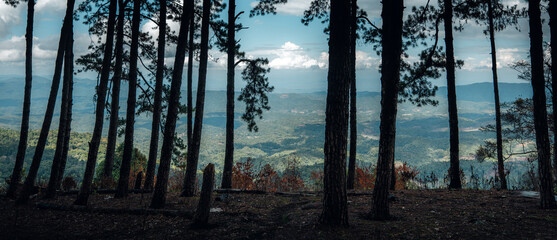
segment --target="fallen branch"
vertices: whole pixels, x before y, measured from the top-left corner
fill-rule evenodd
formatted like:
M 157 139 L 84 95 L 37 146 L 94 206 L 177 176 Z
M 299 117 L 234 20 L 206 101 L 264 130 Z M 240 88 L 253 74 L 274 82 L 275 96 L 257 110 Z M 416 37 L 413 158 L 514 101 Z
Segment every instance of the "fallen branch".
M 92 191 L 92 193 L 103 194 L 115 194 L 117 190 L 113 189 L 99 189 L 97 190 Z M 57 195 L 60 196 L 75 195 L 79 193 L 79 190 L 72 190 L 68 191 L 61 191 L 57 192 Z M 134 194 L 147 193 L 152 193 L 152 190 L 138 189 L 132 189 L 128 190 L 128 193 Z
M 136 208 L 132 209 L 112 208 L 104 208 L 83 206 L 73 205 L 62 205 L 38 202 L 34 205 L 40 209 L 44 209 L 61 211 L 82 212 L 92 213 L 115 214 L 119 214 L 142 215 L 161 215 L 173 217 L 183 217 L 191 219 L 193 216 L 193 212 L 191 211 L 170 210 L 162 209 L 150 209 Z

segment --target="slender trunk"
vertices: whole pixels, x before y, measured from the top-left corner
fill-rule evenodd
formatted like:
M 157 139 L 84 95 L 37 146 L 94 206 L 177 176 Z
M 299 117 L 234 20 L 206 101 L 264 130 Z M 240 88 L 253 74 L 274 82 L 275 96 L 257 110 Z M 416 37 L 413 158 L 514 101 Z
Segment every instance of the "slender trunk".
M 323 181 L 324 185 L 323 206 L 323 210 L 320 217 L 320 224 L 338 226 L 348 226 L 348 215 L 346 191 L 346 152 L 348 132 L 350 76 L 346 73 L 350 72 L 351 59 L 349 54 L 350 50 L 350 27 L 351 23 L 350 16 L 350 1 L 331 0 L 329 56 L 328 87 L 326 113 L 326 122 L 324 152 L 324 176 Z
M 154 95 L 152 129 L 150 141 L 149 155 L 146 174 L 145 178 L 144 189 L 152 190 L 154 180 L 158 147 L 160 129 L 162 97 L 164 74 L 164 62 L 166 38 L 166 24 L 167 0 L 160 0 L 159 29 L 158 49 L 155 90 Z
M 203 182 L 202 191 L 199 200 L 197 208 L 192 221 L 192 226 L 196 228 L 202 228 L 207 226 L 209 218 L 210 213 L 211 201 L 214 183 L 214 175 L 215 173 L 214 164 L 209 164 L 205 169 L 203 175 Z
M 197 169 L 199 153 L 199 149 L 201 140 L 202 127 L 204 107 L 205 93 L 207 71 L 208 51 L 209 29 L 209 25 L 211 6 L 211 0 L 203 0 L 203 11 L 201 35 L 201 46 L 200 59 L 199 74 L 197 94 L 195 116 L 192 140 L 191 149 L 188 149 L 187 158 L 186 174 L 184 180 L 181 196 L 190 197 L 194 195 L 195 189 L 195 181 L 197 173 Z
M 134 0 L 134 6 L 132 24 L 132 39 L 130 51 L 129 85 L 126 120 L 125 133 L 124 147 L 122 161 L 120 168 L 120 176 L 116 193 L 114 198 L 126 197 L 128 194 L 130 171 L 133 149 L 134 125 L 135 120 L 137 73 L 138 47 L 139 41 L 140 15 L 142 0 Z
M 8 198 L 15 198 L 17 187 L 19 184 L 21 178 L 21 174 L 24 162 L 27 145 L 29 122 L 31 99 L 32 77 L 32 59 L 33 37 L 34 6 L 36 2 L 33 0 L 28 0 L 27 18 L 26 35 L 25 34 L 26 42 L 25 78 L 24 96 L 22 118 L 18 148 L 15 164 L 11 177 L 11 179 L 7 194 Z
M 381 69 L 382 79 L 381 77 L 382 98 L 381 103 L 379 152 L 375 186 L 373 191 L 372 204 L 370 215 L 373 219 L 380 220 L 385 220 L 390 218 L 388 198 L 395 152 L 396 123 L 398 96 L 398 91 L 400 79 L 400 59 L 402 48 L 402 24 L 404 5 L 402 0 L 384 1 L 382 13 L 383 22 L 382 57 L 383 66 Z
M 221 187 L 224 189 L 228 188 L 232 188 L 232 174 L 234 151 L 234 104 L 235 96 L 234 89 L 235 67 L 235 54 L 236 50 L 235 29 L 235 0 L 229 0 L 228 24 L 227 47 L 227 52 L 228 56 L 227 63 L 227 93 L 226 116 L 226 142 L 225 151 L 224 168 L 222 178 L 222 183 Z
M 541 208 L 547 209 L 556 207 L 555 199 L 553 195 L 553 186 L 551 170 L 550 155 L 550 146 L 548 133 L 547 112 L 545 88 L 543 52 L 543 35 L 541 21 L 540 0 L 529 0 L 529 6 L 531 50 L 530 49 L 532 72 L 533 102 L 534 102 L 534 118 L 536 137 L 536 143 L 538 155 L 538 172 L 540 180 L 540 196 Z
M 114 75 L 112 79 L 112 89 L 109 126 L 107 140 L 107 144 L 105 157 L 104 168 L 102 183 L 103 187 L 108 187 L 107 184 L 113 182 L 113 178 L 112 174 L 114 162 L 114 156 L 116 147 L 118 126 L 119 98 L 123 64 L 123 47 L 125 12 L 125 5 L 124 0 L 118 0 L 118 9 L 117 32 L 115 50 L 115 64 Z
M 459 158 L 459 138 L 457 105 L 455 81 L 455 65 L 453 39 L 453 26 L 452 22 L 453 12 L 452 0 L 444 0 L 444 9 L 445 7 L 444 19 L 446 52 L 446 63 L 447 79 L 449 114 L 450 142 L 450 168 L 449 172 L 450 178 L 450 182 L 449 189 L 461 189 Z
M 494 89 L 495 103 L 496 125 L 497 150 L 498 172 L 500 184 L 500 188 L 507 191 L 507 183 L 505 173 L 503 155 L 502 138 L 502 134 L 501 115 L 499 94 L 498 83 L 497 62 L 494 27 L 493 16 L 492 0 L 489 0 L 488 3 L 489 30 L 490 36 L 490 40 L 492 55 L 492 65 L 493 79 Z
M 67 70 L 73 74 L 69 76 L 69 91 L 68 95 L 69 97 L 68 102 L 66 131 L 64 143 L 64 147 L 62 153 L 59 169 L 58 178 L 56 184 L 56 190 L 60 189 L 61 184 L 65 170 L 69 150 L 71 134 L 72 111 L 73 99 L 73 83 L 74 85 L 73 79 L 74 65 L 72 64 L 68 67 L 72 68 L 69 70 Z M 73 29 L 71 33 L 70 43 L 66 50 L 66 54 L 71 54 L 72 63 L 73 63 Z
M 356 83 L 356 51 L 357 29 L 357 0 L 351 0 L 351 26 L 350 30 L 351 42 L 351 54 L 350 58 L 351 62 L 350 71 L 350 87 L 350 139 L 349 162 L 348 168 L 347 189 L 354 189 L 355 173 L 356 158 L 357 150 L 357 106 L 356 102 L 357 98 Z
M 557 127 L 554 126 L 557 124 L 557 81 L 552 81 L 552 92 L 553 90 L 552 99 L 553 121 L 554 127 L 554 131 L 553 138 L 554 136 L 553 153 L 553 163 L 554 177 L 557 178 Z M 557 25 L 554 24 L 557 20 L 557 6 L 554 5 L 557 4 L 553 1 L 554 2 L 550 2 L 549 10 L 550 18 L 551 46 L 557 46 Z M 552 79 L 557 79 L 557 63 L 553 64 L 553 59 L 557 59 L 557 47 L 555 48 L 551 48 L 551 56 L 552 62 L 551 71 Z M 556 36 L 554 39 L 553 36 Z
M 195 48 L 194 44 L 195 30 L 195 16 L 191 16 L 190 27 L 188 50 L 188 60 L 187 83 L 187 150 L 191 149 L 192 133 L 193 128 L 192 115 L 193 110 L 192 93 L 193 70 L 194 54 Z
M 165 204 L 167 187 L 174 140 L 175 131 L 180 95 L 180 91 L 182 80 L 183 69 L 187 45 L 187 41 L 190 19 L 193 14 L 194 4 L 194 0 L 189 0 L 184 3 L 183 7 L 182 20 L 179 33 L 175 59 L 173 72 L 168 107 L 168 111 L 164 131 L 163 145 L 161 151 L 160 163 L 156 182 L 154 192 L 150 206 L 152 208 L 162 208 Z
M 86 167 L 81 187 L 76 200 L 73 204 L 80 205 L 86 205 L 87 203 L 90 192 L 96 164 L 97 160 L 98 151 L 102 134 L 104 115 L 105 100 L 107 92 L 107 87 L 109 78 L 112 53 L 114 32 L 117 4 L 117 0 L 111 0 L 109 7 L 108 27 L 101 73 L 99 84 L 97 91 L 97 97 L 95 117 L 95 123 L 91 141 L 89 143 L 89 149 L 87 158 Z
M 61 164 L 66 146 L 69 139 L 67 135 L 69 134 L 67 130 L 70 119 L 69 118 L 69 113 L 71 94 L 70 90 L 73 73 L 73 24 L 70 23 L 70 25 L 67 36 L 67 43 L 65 49 L 64 72 L 60 116 L 58 133 L 57 137 L 56 148 L 52 164 L 50 176 L 45 198 L 54 198 L 59 185 L 57 185 L 59 177 Z
M 55 66 L 55 70 L 52 83 L 44 119 L 32 162 L 27 176 L 24 183 L 24 187 L 17 200 L 17 204 L 25 204 L 28 200 L 35 182 L 46 143 L 52 119 L 58 91 L 60 82 L 64 52 L 67 41 L 68 30 L 70 26 L 70 22 L 73 21 L 73 11 L 75 0 L 68 0 L 66 13 L 63 24 L 59 43 Z

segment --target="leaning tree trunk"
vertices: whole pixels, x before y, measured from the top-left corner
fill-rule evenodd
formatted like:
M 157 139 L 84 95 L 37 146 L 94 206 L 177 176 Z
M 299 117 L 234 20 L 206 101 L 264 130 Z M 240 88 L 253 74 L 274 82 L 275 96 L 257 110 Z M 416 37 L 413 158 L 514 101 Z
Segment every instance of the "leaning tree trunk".
M 554 126 L 557 124 L 557 115 L 556 117 L 557 109 L 557 81 L 552 81 L 552 88 L 553 92 L 552 97 L 552 103 L 554 131 L 553 158 L 553 163 L 554 177 L 557 178 L 557 127 Z M 551 42 L 550 46 L 557 46 L 557 8 L 555 1 L 551 1 L 549 8 L 550 20 Z M 551 48 L 551 57 L 552 61 L 551 70 L 552 79 L 557 79 L 557 63 L 553 64 L 553 59 L 557 59 L 557 48 Z M 556 36 L 554 39 L 553 36 Z
M 106 152 L 105 156 L 104 169 L 102 183 L 103 187 L 108 187 L 107 184 L 113 182 L 113 178 L 112 174 L 114 162 L 114 156 L 116 147 L 118 126 L 119 99 L 122 74 L 123 62 L 124 29 L 125 13 L 125 5 L 124 0 L 118 0 L 119 10 L 117 28 L 117 32 L 115 50 L 115 64 L 114 75 L 112 79 L 112 89 L 109 127 L 108 131 Z
M 176 51 L 176 56 L 174 64 L 174 68 L 171 85 L 166 122 L 164 129 L 164 134 L 163 143 L 161 151 L 160 163 L 156 182 L 154 192 L 150 206 L 152 208 L 162 208 L 165 204 L 167 187 L 174 140 L 176 121 L 177 120 L 183 69 L 187 44 L 187 38 L 188 34 L 190 17 L 193 15 L 194 0 L 189 0 L 184 3 L 178 40 Z
M 35 0 L 28 0 L 26 35 L 25 34 L 26 42 L 25 78 L 24 96 L 22 118 L 18 148 L 14 168 L 11 176 L 10 183 L 7 193 L 8 198 L 15 198 L 17 187 L 19 184 L 21 178 L 21 174 L 24 162 L 27 145 L 29 122 L 31 99 L 32 77 L 32 59 L 33 37 L 33 30 L 34 10 Z
M 450 179 L 449 189 L 461 189 L 459 158 L 459 139 L 458 120 L 457 105 L 455 81 L 455 65 L 453 39 L 453 26 L 452 22 L 453 12 L 452 0 L 444 0 L 444 6 L 445 10 L 444 17 L 445 39 L 446 47 L 446 61 L 447 81 L 449 113 L 450 143 L 450 167 L 449 171 Z
M 55 66 L 55 70 L 52 83 L 44 119 L 32 162 L 27 176 L 24 183 L 23 189 L 16 202 L 19 204 L 26 204 L 32 191 L 37 175 L 49 132 L 52 119 L 58 91 L 60 82 L 64 52 L 65 47 L 68 41 L 68 31 L 71 26 L 70 22 L 73 22 L 73 11 L 75 0 L 68 0 L 66 13 L 61 32 Z
M 536 137 L 536 142 L 538 157 L 538 172 L 540 180 L 540 196 L 541 208 L 545 209 L 556 208 L 555 199 L 553 195 L 553 186 L 551 170 L 550 153 L 550 147 L 548 131 L 545 86 L 543 52 L 543 37 L 541 21 L 540 0 L 529 0 L 530 31 L 531 47 L 530 53 L 531 57 L 532 75 L 533 98 L 534 106 L 534 118 Z
M 372 204 L 370 215 L 373 219 L 380 220 L 385 220 L 390 218 L 388 200 L 389 190 L 395 153 L 396 121 L 398 97 L 398 91 L 400 79 L 400 59 L 402 48 L 402 24 L 404 6 L 403 0 L 383 1 L 382 19 L 383 17 L 382 60 L 383 66 L 381 70 L 382 75 L 381 82 L 382 93 L 379 151 L 375 186 L 373 191 Z
M 192 227 L 196 228 L 200 228 L 207 227 L 209 218 L 212 196 L 213 189 L 214 183 L 214 175 L 215 173 L 214 164 L 209 164 L 205 169 L 203 175 L 203 184 L 200 198 L 199 199 L 198 206 L 193 218 L 192 223 Z
M 71 64 L 68 65 L 68 74 L 70 73 L 72 74 L 68 76 L 69 80 L 68 95 L 69 96 L 68 100 L 67 117 L 67 122 L 65 131 L 66 131 L 65 135 L 64 146 L 61 157 L 60 165 L 58 169 L 58 178 L 56 184 L 56 189 L 59 191 L 65 170 L 69 150 L 71 134 L 72 113 L 73 97 L 73 84 L 74 86 L 73 77 L 74 68 L 73 59 L 73 47 L 74 43 L 73 36 L 73 28 L 70 34 L 69 44 L 67 44 L 66 53 L 71 55 Z
M 351 40 L 350 33 L 350 1 L 336 0 L 331 0 L 330 27 L 329 54 L 328 88 L 326 114 L 326 122 L 324 152 L 324 182 L 323 209 L 320 218 L 320 224 L 338 226 L 348 226 L 348 214 L 345 178 L 346 180 L 346 152 L 348 131 L 350 78 L 349 76 L 351 61 L 349 53 Z
M 188 148 L 186 172 L 181 196 L 190 197 L 194 195 L 198 161 L 201 138 L 203 117 L 205 96 L 205 92 L 207 72 L 208 50 L 209 31 L 211 4 L 211 0 L 203 0 L 203 11 L 201 35 L 200 63 L 196 104 L 194 126 L 192 140 L 191 149 Z
M 45 198 L 54 198 L 59 185 L 57 185 L 59 177 L 61 164 L 63 160 L 65 150 L 69 140 L 68 133 L 68 125 L 70 121 L 70 117 L 69 110 L 72 98 L 70 89 L 73 76 L 73 24 L 70 23 L 65 50 L 64 70 L 62 94 L 60 117 L 55 154 L 52 163 L 50 176 Z
M 133 149 L 134 125 L 135 120 L 137 73 L 138 48 L 139 42 L 140 15 L 142 0 L 134 0 L 134 6 L 132 24 L 132 39 L 130 51 L 129 85 L 126 120 L 124 146 L 122 161 L 120 168 L 120 175 L 115 198 L 119 198 L 126 197 L 128 194 L 130 171 Z
M 95 123 L 91 141 L 89 143 L 89 148 L 86 167 L 81 187 L 76 200 L 73 204 L 80 205 L 86 205 L 87 203 L 90 192 L 96 164 L 97 160 L 98 151 L 102 134 L 104 116 L 105 100 L 107 92 L 107 87 L 110 73 L 110 69 L 112 54 L 114 32 L 115 18 L 116 18 L 117 0 L 110 0 L 108 22 L 108 26 L 102 66 L 101 75 L 98 88 L 97 89 L 97 95 Z
M 193 107 L 192 96 L 193 67 L 194 57 L 195 45 L 194 47 L 195 29 L 195 15 L 192 15 L 190 23 L 190 28 L 188 48 L 188 60 L 187 83 L 187 149 L 189 150 L 191 146 L 193 125 L 192 118 Z
M 152 189 L 154 180 L 158 147 L 160 129 L 161 115 L 161 108 L 164 74 L 164 62 L 166 38 L 166 20 L 167 4 L 166 0 L 160 0 L 159 29 L 159 33 L 157 59 L 156 79 L 154 96 L 152 128 L 149 151 L 149 155 L 145 179 L 144 188 L 148 190 Z
M 227 91 L 226 114 L 226 142 L 225 151 L 224 168 L 222 178 L 222 183 L 221 188 L 225 189 L 232 188 L 232 174 L 234 151 L 234 105 L 235 96 L 234 92 L 235 62 L 236 43 L 235 36 L 235 8 L 236 10 L 235 0 L 229 0 L 228 22 L 227 43 L 227 52 L 228 56 L 227 61 Z
M 350 49 L 351 53 L 350 58 L 351 62 L 350 69 L 350 126 L 350 139 L 349 162 L 348 166 L 347 189 L 354 189 L 355 173 L 356 160 L 357 148 L 357 116 L 356 118 L 357 111 L 356 96 L 357 98 L 356 85 L 356 51 L 357 29 L 357 0 L 351 0 L 351 19 L 350 38 L 351 36 Z
M 488 6 L 489 27 L 490 41 L 491 45 L 492 57 L 492 65 L 493 79 L 494 89 L 495 103 L 496 125 L 497 151 L 498 172 L 500 184 L 500 188 L 507 191 L 507 183 L 505 174 L 503 154 L 502 139 L 502 132 L 501 115 L 499 93 L 498 84 L 497 61 L 495 41 L 492 1 L 490 0 L 486 2 Z

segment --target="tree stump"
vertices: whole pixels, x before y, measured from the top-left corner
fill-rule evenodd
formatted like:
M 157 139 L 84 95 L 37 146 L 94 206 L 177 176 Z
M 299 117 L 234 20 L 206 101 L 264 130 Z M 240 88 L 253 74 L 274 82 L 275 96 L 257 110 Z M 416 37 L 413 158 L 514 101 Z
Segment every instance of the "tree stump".
M 143 173 L 141 170 L 137 175 L 135 181 L 134 189 L 141 189 L 143 174 Z
M 203 175 L 203 181 L 201 193 L 197 209 L 194 215 L 192 226 L 192 228 L 200 228 L 207 227 L 208 223 L 209 215 L 210 211 L 211 199 L 214 183 L 214 164 L 209 164 L 205 169 Z

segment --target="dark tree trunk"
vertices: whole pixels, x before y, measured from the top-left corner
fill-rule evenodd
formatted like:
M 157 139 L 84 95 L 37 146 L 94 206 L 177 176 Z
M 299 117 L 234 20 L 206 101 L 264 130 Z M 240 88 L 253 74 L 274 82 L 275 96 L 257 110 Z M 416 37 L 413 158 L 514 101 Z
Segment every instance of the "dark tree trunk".
M 444 7 L 445 11 L 444 16 L 445 41 L 446 47 L 446 64 L 447 78 L 448 100 L 449 117 L 450 139 L 450 167 L 449 171 L 450 179 L 449 189 L 461 189 L 459 158 L 459 137 L 458 122 L 457 103 L 455 81 L 455 65 L 453 39 L 453 26 L 452 22 L 453 12 L 452 0 L 444 0 Z
M 392 1 L 383 1 L 382 20 L 383 18 L 382 58 L 381 79 L 382 97 L 381 104 L 379 153 L 377 167 L 376 180 L 372 198 L 372 205 L 370 215 L 373 219 L 380 220 L 385 220 L 390 218 L 388 200 L 389 190 L 395 153 L 396 122 L 399 84 L 400 78 L 400 59 L 402 48 L 402 24 L 404 5 L 402 0 L 394 0 Z
M 357 98 L 356 83 L 356 51 L 357 29 L 357 0 L 351 0 L 351 23 L 350 34 L 351 40 L 350 44 L 351 50 L 350 48 L 351 53 L 350 58 L 351 62 L 350 69 L 350 87 L 350 140 L 349 161 L 348 170 L 347 185 L 347 189 L 354 189 L 355 173 L 356 158 L 357 150 L 357 117 L 356 115 L 357 111 L 356 96 Z
M 60 115 L 59 126 L 56 145 L 56 149 L 52 163 L 50 176 L 45 198 L 54 198 L 59 187 L 58 183 L 60 171 L 60 167 L 64 156 L 64 152 L 68 143 L 69 139 L 68 125 L 70 121 L 69 109 L 71 104 L 71 98 L 72 98 L 70 89 L 73 76 L 73 25 L 71 22 L 70 25 L 67 36 L 67 43 L 65 48 L 64 63 L 64 70 L 63 83 Z
M 193 128 L 192 116 L 193 108 L 192 96 L 193 68 L 195 45 L 194 47 L 195 27 L 195 15 L 192 15 L 190 23 L 190 28 L 188 48 L 188 60 L 187 83 L 187 150 L 191 149 L 192 134 Z
M 107 140 L 107 144 L 105 157 L 104 168 L 102 183 L 102 187 L 107 187 L 106 184 L 113 182 L 112 172 L 114 163 L 114 155 L 116 147 L 118 126 L 119 99 L 123 64 L 124 25 L 125 17 L 125 5 L 124 0 L 118 0 L 118 9 L 117 32 L 115 50 L 115 62 L 114 75 L 112 78 L 112 89 L 109 126 Z
M 127 104 L 127 108 L 125 132 L 124 147 L 122 161 L 120 168 L 120 177 L 118 182 L 117 191 L 114 198 L 119 198 L 126 197 L 128 194 L 130 171 L 133 149 L 134 126 L 135 120 L 137 73 L 138 48 L 139 42 L 140 15 L 142 0 L 134 0 L 134 6 L 132 22 L 132 39 L 130 51 L 129 85 Z
M 497 61 L 497 57 L 496 53 L 494 25 L 493 15 L 492 0 L 487 1 L 488 6 L 489 28 L 490 40 L 492 55 L 492 65 L 493 79 L 494 89 L 495 103 L 496 125 L 497 150 L 498 172 L 500 184 L 500 188 L 507 191 L 507 183 L 505 174 L 503 154 L 502 139 L 502 134 L 501 115 L 499 93 L 498 84 Z
M 187 41 L 190 19 L 193 16 L 194 0 L 189 0 L 184 3 L 183 7 L 182 20 L 179 33 L 175 59 L 168 106 L 168 111 L 164 131 L 163 145 L 161 151 L 160 163 L 154 192 L 150 206 L 152 208 L 162 208 L 165 204 L 167 187 L 174 140 L 175 131 L 180 95 L 180 91 L 182 80 L 183 69 L 187 45 Z
M 139 172 L 136 176 L 135 182 L 134 189 L 138 190 L 141 189 L 141 185 L 143 176 L 143 172 Z
M 232 188 L 232 174 L 234 151 L 234 118 L 235 92 L 234 94 L 235 62 L 236 43 L 235 36 L 235 8 L 236 10 L 235 0 L 229 0 L 228 22 L 227 45 L 227 52 L 228 56 L 227 63 L 227 93 L 226 116 L 226 140 L 224 166 L 221 189 Z
M 207 72 L 208 51 L 209 29 L 209 25 L 211 6 L 211 0 L 203 0 L 203 11 L 201 35 L 201 45 L 199 73 L 195 115 L 194 126 L 192 140 L 191 149 L 188 149 L 187 158 L 186 174 L 184 180 L 181 196 L 190 197 L 194 195 L 195 189 L 195 181 L 196 177 L 199 153 L 199 149 L 201 140 L 202 127 L 204 108 L 205 92 Z
M 553 90 L 552 99 L 553 120 L 554 126 L 554 136 L 553 134 L 554 139 L 553 152 L 553 163 L 554 177 L 557 178 L 557 127 L 555 127 L 557 123 L 557 81 L 552 81 L 552 92 Z M 553 2 L 548 3 L 550 4 L 549 9 L 550 20 L 551 42 L 550 46 L 556 46 L 557 46 L 557 24 L 556 26 L 557 16 L 557 3 Z M 552 79 L 557 79 L 557 63 L 553 64 L 553 59 L 557 59 L 557 47 L 553 48 L 551 48 L 551 57 L 552 61 L 551 70 Z M 554 39 L 553 36 L 556 36 Z
M 545 88 L 543 52 L 543 35 L 541 21 L 540 0 L 530 0 L 529 5 L 530 29 L 531 48 L 530 53 L 531 57 L 532 75 L 533 98 L 534 106 L 534 117 L 536 137 L 536 143 L 538 155 L 538 172 L 540 180 L 540 192 L 541 208 L 545 209 L 556 208 L 555 199 L 553 195 L 553 187 L 550 157 L 550 146 L 548 133 L 547 112 Z
M 151 138 L 150 139 L 149 155 L 144 185 L 144 189 L 148 190 L 152 189 L 154 180 L 158 147 L 160 129 L 162 97 L 164 74 L 164 62 L 166 38 L 166 24 L 167 0 L 160 0 L 160 5 L 159 32 L 157 60 L 156 78 L 154 98 L 153 114 Z
M 214 176 L 215 170 L 213 164 L 209 164 L 204 170 L 203 179 L 203 183 L 202 188 L 201 195 L 199 199 L 197 210 L 194 215 L 193 220 L 192 226 L 196 228 L 201 228 L 207 226 L 209 218 L 212 195 L 214 183 Z
M 75 0 L 69 0 L 67 3 L 67 8 L 61 32 L 55 66 L 55 70 L 52 83 L 44 119 L 35 151 L 29 171 L 24 183 L 23 189 L 16 202 L 18 204 L 26 204 L 33 189 L 35 181 L 37 175 L 49 132 L 60 82 L 64 52 L 68 39 L 68 32 L 71 25 L 70 22 L 73 21 L 73 11 Z
M 71 133 L 72 112 L 73 98 L 73 83 L 74 85 L 73 78 L 74 66 L 72 63 L 69 67 L 71 67 L 71 70 L 67 70 L 73 74 L 68 77 L 70 77 L 69 82 L 69 95 L 67 113 L 67 118 L 68 120 L 66 126 L 66 131 L 63 150 L 60 163 L 58 177 L 56 185 L 56 189 L 59 190 L 61 185 L 67 161 L 70 143 Z M 73 64 L 73 29 L 72 31 L 70 41 L 71 41 L 70 46 L 66 50 L 66 54 L 72 54 L 72 62 Z
M 108 26 L 103 60 L 100 80 L 97 89 L 97 96 L 95 118 L 95 123 L 91 141 L 89 143 L 89 148 L 86 167 L 81 187 L 76 200 L 73 204 L 80 205 L 86 205 L 87 203 L 90 192 L 96 164 L 97 160 L 98 151 L 102 134 L 103 122 L 104 118 L 105 102 L 110 71 L 113 43 L 115 19 L 116 18 L 117 0 L 110 0 L 108 22 Z
M 328 88 L 326 112 L 326 122 L 324 152 L 324 176 L 323 181 L 324 185 L 323 206 L 323 210 L 320 217 L 320 224 L 338 226 L 348 226 L 348 215 L 346 191 L 346 152 L 348 132 L 350 76 L 349 77 L 351 61 L 350 54 L 345 54 L 350 52 L 350 41 L 351 43 L 350 30 L 351 23 L 350 16 L 350 1 L 336 0 L 331 0 L 330 27 L 329 54 Z
M 28 0 L 27 18 L 26 35 L 25 34 L 26 42 L 25 78 L 24 97 L 22 119 L 20 131 L 20 135 L 17 154 L 15 163 L 11 178 L 10 184 L 6 195 L 10 198 L 15 198 L 17 187 L 21 178 L 21 174 L 24 162 L 27 145 L 29 122 L 31 99 L 32 77 L 32 59 L 33 37 L 33 30 L 34 10 L 35 0 Z

